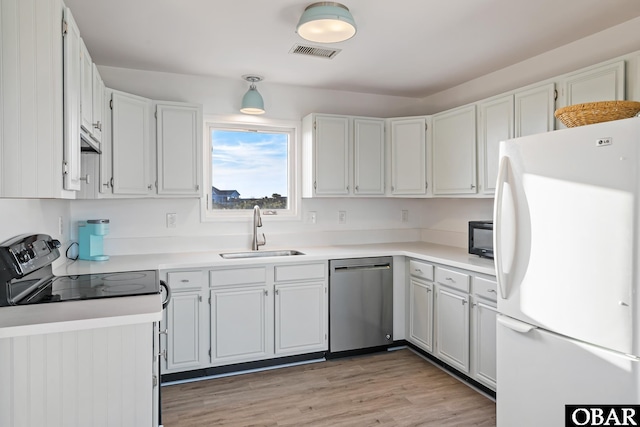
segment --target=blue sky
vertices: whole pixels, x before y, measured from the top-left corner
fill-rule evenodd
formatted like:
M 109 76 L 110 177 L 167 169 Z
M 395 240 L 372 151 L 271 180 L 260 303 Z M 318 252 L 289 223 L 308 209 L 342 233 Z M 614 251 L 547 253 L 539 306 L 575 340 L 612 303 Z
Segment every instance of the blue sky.
M 213 143 L 212 162 L 212 185 L 221 190 L 237 190 L 243 198 L 248 198 L 270 196 L 275 193 L 287 196 L 287 160 L 288 134 L 220 130 L 212 130 Z

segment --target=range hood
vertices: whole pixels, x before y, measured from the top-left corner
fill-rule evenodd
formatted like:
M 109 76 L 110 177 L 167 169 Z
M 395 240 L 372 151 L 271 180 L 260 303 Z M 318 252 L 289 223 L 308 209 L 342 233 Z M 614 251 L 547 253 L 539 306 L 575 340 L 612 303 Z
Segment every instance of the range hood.
M 85 152 L 101 154 L 100 143 L 96 141 L 89 136 L 81 132 L 81 152 Z

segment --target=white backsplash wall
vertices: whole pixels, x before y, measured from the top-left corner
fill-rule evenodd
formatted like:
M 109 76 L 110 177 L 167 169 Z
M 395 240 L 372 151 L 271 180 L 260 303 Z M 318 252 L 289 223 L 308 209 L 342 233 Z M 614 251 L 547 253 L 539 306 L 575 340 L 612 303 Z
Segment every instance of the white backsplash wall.
M 420 240 L 435 243 L 465 248 L 468 246 L 468 222 L 474 220 L 492 220 L 494 198 L 484 199 L 451 199 L 439 198 L 424 200 L 421 225 L 422 231 Z
M 110 233 L 105 238 L 105 254 L 114 255 L 219 250 L 249 250 L 251 245 L 252 223 L 251 217 L 241 220 L 200 222 L 200 201 L 192 199 L 139 199 L 135 200 L 119 200 L 71 201 L 72 240 L 77 238 L 77 222 L 89 219 L 110 219 Z M 422 199 L 352 198 L 330 198 L 326 199 L 303 199 L 301 219 L 289 220 L 263 215 L 263 227 L 258 231 L 265 234 L 267 241 L 266 249 L 352 244 L 420 240 L 426 200 Z M 175 228 L 166 228 L 166 213 L 177 213 L 177 223 Z M 346 224 L 338 224 L 338 211 L 345 211 L 347 215 Z M 316 224 L 308 223 L 308 211 L 316 211 Z M 402 222 L 402 210 L 408 210 L 408 222 Z
M 39 233 L 48 234 L 61 241 L 61 263 L 64 258 L 64 252 L 68 245 L 68 233 L 70 225 L 70 210 L 69 201 L 65 200 L 39 199 L 6 199 L 0 198 L 0 243 L 19 234 L 35 234 Z M 59 228 L 59 220 L 62 224 L 62 234 Z

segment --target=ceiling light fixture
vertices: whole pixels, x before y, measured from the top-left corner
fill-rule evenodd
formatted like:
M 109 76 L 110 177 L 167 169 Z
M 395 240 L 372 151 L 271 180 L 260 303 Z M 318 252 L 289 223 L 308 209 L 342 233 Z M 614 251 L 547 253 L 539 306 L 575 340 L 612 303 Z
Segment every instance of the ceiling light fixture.
M 318 2 L 307 6 L 298 23 L 296 31 L 303 38 L 310 41 L 321 43 L 334 43 L 347 40 L 354 36 L 356 32 L 356 27 L 355 22 L 348 8 L 340 3 L 332 2 Z
M 251 83 L 249 90 L 245 94 L 243 98 L 240 111 L 245 114 L 252 114 L 256 115 L 265 113 L 264 106 L 264 102 L 262 97 L 257 90 L 255 83 L 262 81 L 264 79 L 260 76 L 252 75 L 245 75 L 241 77 L 247 81 Z

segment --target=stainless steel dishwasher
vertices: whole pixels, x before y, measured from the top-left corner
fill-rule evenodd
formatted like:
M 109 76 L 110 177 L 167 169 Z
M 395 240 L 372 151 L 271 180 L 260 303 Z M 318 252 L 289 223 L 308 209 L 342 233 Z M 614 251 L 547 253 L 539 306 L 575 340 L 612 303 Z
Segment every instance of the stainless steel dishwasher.
M 382 346 L 392 343 L 393 319 L 393 284 L 392 257 L 380 257 L 378 258 L 369 258 L 330 260 L 330 278 L 329 287 L 330 315 L 329 322 L 330 326 L 329 349 L 331 353 Z

